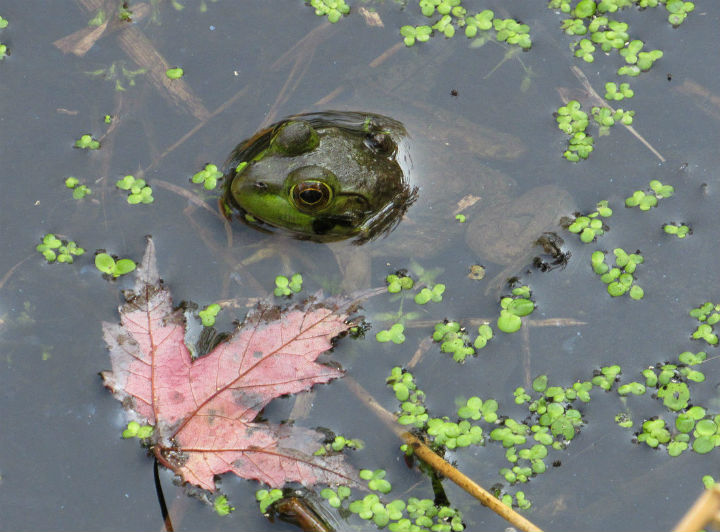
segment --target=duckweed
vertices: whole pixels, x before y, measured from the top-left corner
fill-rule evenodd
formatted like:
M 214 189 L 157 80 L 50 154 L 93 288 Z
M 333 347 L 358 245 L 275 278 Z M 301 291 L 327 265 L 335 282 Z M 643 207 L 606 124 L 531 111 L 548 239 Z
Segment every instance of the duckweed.
M 340 452 L 347 448 L 357 450 L 364 449 L 364 441 L 357 439 L 350 439 L 339 435 L 334 438 L 332 442 L 326 444 L 318 449 L 314 454 L 320 456 L 325 455 L 330 452 Z
M 132 421 L 127 424 L 126 428 L 122 431 L 122 437 L 126 439 L 133 438 L 143 439 L 148 438 L 151 436 L 154 430 L 154 427 L 150 425 L 140 425 L 137 421 Z
M 585 61 L 590 63 L 594 61 L 594 53 L 596 48 L 590 40 L 586 38 L 580 40 L 577 44 L 577 48 L 574 53 L 575 57 L 581 58 Z
M 432 28 L 426 25 L 414 26 L 406 25 L 401 27 L 400 32 L 403 37 L 405 45 L 409 47 L 414 45 L 416 41 L 419 42 L 423 42 L 428 41 L 432 33 Z
M 404 330 L 404 326 L 399 323 L 395 323 L 387 330 L 383 330 L 379 331 L 376 335 L 376 340 L 379 342 L 384 343 L 392 341 L 393 343 L 398 344 L 405 342 Z
M 638 264 L 641 264 L 644 260 L 642 256 L 638 253 L 629 254 L 621 248 L 616 248 L 612 251 L 615 256 L 615 267 L 610 268 L 608 264 L 604 262 L 605 258 L 605 253 L 601 251 L 594 252 L 591 256 L 591 265 L 596 274 L 600 275 L 603 282 L 607 284 L 607 291 L 613 297 L 618 297 L 628 293 L 632 299 L 637 300 L 644 298 L 644 291 L 639 285 L 633 284 L 635 280 L 633 275 Z
M 207 327 L 211 327 L 215 324 L 215 320 L 221 308 L 219 304 L 214 303 L 207 306 L 202 310 L 198 312 L 198 314 L 202 322 L 203 326 Z
M 343 15 L 347 15 L 350 11 L 350 7 L 346 4 L 344 0 L 310 0 L 310 4 L 315 10 L 315 14 L 318 16 L 327 16 L 328 22 L 335 23 L 341 19 Z
M 303 279 L 301 273 L 294 273 L 289 280 L 286 276 L 280 275 L 276 276 L 274 292 L 275 296 L 280 297 L 288 297 L 294 293 L 299 293 L 302 289 Z
M 131 175 L 128 175 L 116 182 L 117 188 L 130 192 L 126 201 L 130 204 L 148 204 L 153 202 L 152 190 L 143 179 L 138 179 Z
M 608 100 L 620 101 L 626 98 L 630 98 L 634 96 L 634 91 L 630 87 L 629 83 L 621 83 L 618 88 L 618 84 L 611 82 L 605 83 L 605 91 L 606 89 L 605 98 Z
M 260 509 L 263 514 L 267 513 L 271 505 L 277 501 L 283 498 L 283 493 L 281 489 L 276 489 L 268 490 L 263 489 L 256 491 L 255 497 L 259 504 Z
M 202 183 L 204 188 L 207 190 L 212 190 L 216 188 L 218 180 L 224 175 L 219 171 L 216 165 L 208 163 L 203 169 L 192 176 L 191 181 L 196 184 Z
M 42 254 L 49 264 L 54 262 L 70 264 L 74 263 L 74 257 L 83 255 L 86 251 L 77 245 L 75 241 L 60 240 L 53 233 L 49 233 L 43 236 L 41 244 L 36 246 L 36 251 Z
M 664 232 L 668 234 L 677 236 L 678 238 L 683 239 L 690 234 L 692 234 L 692 230 L 689 226 L 673 222 L 664 225 L 663 228 Z
M 96 150 L 100 148 L 100 142 L 96 140 L 89 134 L 84 134 L 78 139 L 74 142 L 74 147 L 82 149 Z
M 351 494 L 351 488 L 344 486 L 339 486 L 336 491 L 330 488 L 323 489 L 320 493 L 321 497 L 327 500 L 329 505 L 334 508 L 339 508 L 341 505 L 343 500 L 347 499 Z
M 381 469 L 373 470 L 364 469 L 359 471 L 359 475 L 361 479 L 368 481 L 368 485 L 369 489 L 386 494 L 390 492 L 392 488 L 390 483 L 384 478 L 386 475 L 386 471 Z
M 104 252 L 98 252 L 95 257 L 95 267 L 102 272 L 115 278 L 131 272 L 135 270 L 136 264 L 131 259 L 121 259 L 117 260 L 112 256 Z
M 426 287 L 421 289 L 421 291 L 415 296 L 414 300 L 418 305 L 423 305 L 431 301 L 436 302 L 442 301 L 442 295 L 445 291 L 445 285 L 439 283 L 430 288 Z
M 529 287 L 524 286 L 513 289 L 513 297 L 503 297 L 500 302 L 501 309 L 497 324 L 498 329 L 506 333 L 512 333 L 518 331 L 522 324 L 521 318 L 530 314 L 534 311 L 535 305 L 533 301 L 529 299 L 530 295 Z
M 65 186 L 68 188 L 73 190 L 73 199 L 82 199 L 87 195 L 91 194 L 91 189 L 85 185 L 79 184 L 79 180 L 74 177 L 68 177 L 65 181 Z
M 462 405 L 458 409 L 457 413 L 459 418 L 477 420 L 483 419 L 488 423 L 493 424 L 498 420 L 498 416 L 497 412 L 498 408 L 498 403 L 493 399 L 489 399 L 484 401 L 478 397 L 471 397 Z
M 184 75 L 184 72 L 182 68 L 176 67 L 174 68 L 170 68 L 166 70 L 166 76 L 170 79 L 172 80 L 179 79 Z
M 602 217 L 609 218 L 612 214 L 612 209 L 608 208 L 608 200 L 602 200 L 596 204 L 596 211 L 583 215 L 577 215 L 568 227 L 569 232 L 579 234 L 581 242 L 588 243 L 594 241 L 599 236 L 603 235 L 608 228 L 600 218 Z M 597 261 L 595 260 L 593 264 L 594 267 Z
M 387 289 L 389 293 L 398 293 L 404 290 L 409 290 L 413 288 L 414 282 L 412 278 L 408 276 L 401 272 L 396 272 L 398 273 L 388 275 L 386 278 L 386 282 L 388 286 Z
M 428 40 L 434 31 L 442 34 L 447 38 L 453 37 L 458 29 L 463 29 L 467 38 L 477 38 L 479 31 L 486 32 L 494 29 L 497 41 L 516 45 L 526 50 L 530 48 L 532 44 L 528 26 L 513 19 L 505 19 L 495 18 L 493 11 L 487 9 L 475 14 L 468 14 L 467 9 L 461 5 L 461 0 L 419 0 L 418 4 L 423 15 L 429 18 L 437 14 L 441 16 L 431 25 L 421 25 L 415 26 L 407 25 L 400 27 L 400 33 L 406 46 L 412 46 L 417 42 L 424 42 Z
M 213 503 L 213 507 L 215 512 L 220 516 L 225 516 L 229 514 L 236 509 L 231 506 L 226 496 L 224 495 L 219 495 L 214 498 Z

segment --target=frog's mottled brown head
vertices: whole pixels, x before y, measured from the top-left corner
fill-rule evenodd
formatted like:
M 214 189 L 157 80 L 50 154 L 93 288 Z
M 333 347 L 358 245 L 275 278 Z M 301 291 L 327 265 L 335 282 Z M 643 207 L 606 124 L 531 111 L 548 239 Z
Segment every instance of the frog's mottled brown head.
M 230 156 L 225 168 L 226 188 L 223 202 L 226 208 L 235 208 L 246 223 L 261 228 L 282 228 L 299 238 L 326 242 L 353 237 L 360 243 L 392 230 L 416 196 L 416 189 L 409 187 L 406 176 L 409 160 L 403 144 L 408 135 L 401 123 L 383 116 L 365 113 L 332 111 L 294 116 L 271 126 L 238 145 Z

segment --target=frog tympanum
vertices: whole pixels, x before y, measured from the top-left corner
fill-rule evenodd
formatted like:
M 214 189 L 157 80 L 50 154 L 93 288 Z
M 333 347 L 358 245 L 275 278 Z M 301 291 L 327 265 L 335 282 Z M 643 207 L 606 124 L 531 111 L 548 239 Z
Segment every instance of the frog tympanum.
M 259 228 L 283 228 L 297 238 L 326 242 L 353 237 L 360 243 L 392 230 L 416 196 L 416 189 L 409 185 L 404 164 L 405 155 L 400 148 L 407 134 L 401 123 L 383 116 L 363 113 L 333 111 L 294 116 L 268 127 L 236 147 L 229 159 L 225 170 L 226 188 L 224 202 L 226 215 L 232 206 L 239 211 L 244 222 Z

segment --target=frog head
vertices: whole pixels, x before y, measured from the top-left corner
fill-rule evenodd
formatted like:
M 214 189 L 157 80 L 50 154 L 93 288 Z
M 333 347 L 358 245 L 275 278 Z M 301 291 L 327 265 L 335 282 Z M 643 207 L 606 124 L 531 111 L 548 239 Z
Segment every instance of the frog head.
M 246 223 L 260 228 L 285 230 L 298 238 L 327 242 L 352 237 L 358 242 L 363 242 L 392 229 L 415 198 L 417 192 L 408 185 L 402 164 L 404 155 L 400 154 L 400 146 L 406 134 L 402 125 L 394 120 L 377 115 L 345 112 L 327 112 L 292 117 L 267 128 L 236 147 L 227 164 L 224 206 L 237 209 Z

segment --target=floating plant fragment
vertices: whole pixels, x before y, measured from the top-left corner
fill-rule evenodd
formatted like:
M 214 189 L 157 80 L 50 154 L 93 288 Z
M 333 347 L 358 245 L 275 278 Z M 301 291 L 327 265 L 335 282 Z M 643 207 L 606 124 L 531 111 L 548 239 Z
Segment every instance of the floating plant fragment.
M 84 254 L 85 250 L 81 248 L 73 241 L 59 240 L 53 233 L 49 233 L 43 236 L 42 243 L 36 246 L 36 250 L 44 256 L 48 263 L 54 262 L 72 264 L 75 256 L 80 256 Z

